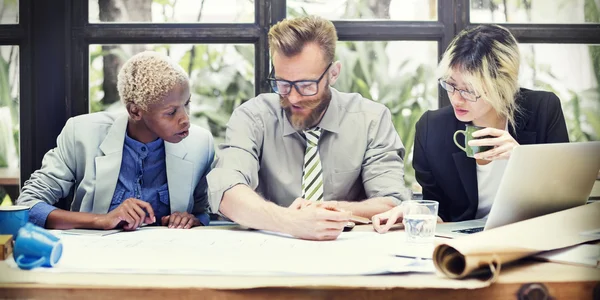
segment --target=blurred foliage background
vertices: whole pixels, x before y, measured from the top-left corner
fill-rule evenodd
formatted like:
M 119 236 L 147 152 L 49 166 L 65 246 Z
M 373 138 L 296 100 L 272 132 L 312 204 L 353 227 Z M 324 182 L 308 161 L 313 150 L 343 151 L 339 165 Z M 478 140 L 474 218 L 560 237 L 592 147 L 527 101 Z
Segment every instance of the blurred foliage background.
M 222 141 L 227 122 L 233 110 L 243 102 L 254 96 L 254 48 L 252 44 L 218 44 L 90 45 L 90 112 L 122 109 L 116 89 L 116 77 L 123 62 L 136 53 L 146 50 L 160 51 L 172 57 L 190 74 L 192 85 L 192 118 L 194 123 L 209 129 L 218 141 Z M 337 59 L 342 62 L 342 75 L 334 87 L 341 91 L 360 93 L 365 97 L 384 104 L 391 110 L 395 127 L 407 149 L 405 170 L 407 184 L 417 191 L 412 166 L 412 148 L 414 137 L 414 125 L 425 110 L 438 108 L 438 88 L 434 72 L 439 55 L 436 41 L 346 41 L 337 43 Z M 540 59 L 544 54 L 538 44 L 522 44 L 522 83 L 524 87 L 554 91 L 561 98 L 571 141 L 599 140 L 600 136 L 600 45 L 570 45 L 585 56 L 577 61 L 586 61 L 585 65 L 574 65 L 573 69 L 594 81 L 588 88 L 579 88 L 568 84 L 563 78 L 574 74 L 560 74 L 554 71 L 554 64 Z M 253 22 L 253 0 L 233 0 L 232 16 L 213 15 L 221 0 L 90 0 L 90 22 L 212 22 L 216 21 L 237 22 Z M 19 102 L 19 52 L 17 46 L 0 46 L 0 167 L 18 166 L 19 124 L 18 116 Z M 303 8 L 334 3 L 338 19 L 356 20 L 375 19 L 398 19 L 389 13 L 402 9 L 412 9 L 410 5 L 422 5 L 426 15 L 423 20 L 437 19 L 436 0 L 401 2 L 390 0 L 288 0 L 288 16 L 294 17 L 315 12 Z M 488 22 L 535 21 L 536 5 L 547 5 L 543 0 L 471 0 L 471 15 Z M 558 9 L 577 5 L 583 16 L 581 22 L 600 23 L 600 9 L 595 0 L 558 0 L 551 5 L 558 5 Z M 0 1 L 0 23 L 17 23 L 15 11 L 19 4 L 16 0 Z M 550 45 L 549 51 L 561 51 L 563 45 Z M 567 54 L 559 59 L 568 62 L 573 58 Z M 176 11 L 185 11 L 185 18 L 177 16 Z
M 223 139 L 227 121 L 233 110 L 243 102 L 254 96 L 254 48 L 250 45 L 94 45 L 90 50 L 91 57 L 90 80 L 91 112 L 119 107 L 118 96 L 115 92 L 109 94 L 105 93 L 106 89 L 115 91 L 116 74 L 107 78 L 106 73 L 115 74 L 120 64 L 133 54 L 146 49 L 161 51 L 177 58 L 181 66 L 189 72 L 193 86 L 192 122 L 211 130 L 218 143 Z M 390 62 L 395 56 L 394 49 L 409 48 L 418 42 L 378 41 L 338 42 L 336 58 L 342 62 L 342 75 L 334 87 L 341 91 L 360 93 L 365 97 L 384 104 L 391 110 L 394 124 L 407 150 L 405 163 L 406 183 L 415 190 L 420 189 L 415 180 L 412 165 L 412 151 L 414 139 L 414 125 L 425 110 L 438 108 L 438 88 L 434 73 L 438 56 L 436 43 L 431 41 L 429 60 L 416 64 L 412 53 L 402 52 L 404 57 L 394 70 L 390 70 Z M 571 141 L 599 140 L 600 132 L 600 84 L 585 90 L 575 90 L 565 87 L 549 65 L 537 62 L 534 45 L 523 45 L 523 67 L 533 71 L 523 83 L 525 87 L 554 91 L 562 101 Z M 339 1 L 343 12 L 339 18 L 355 20 L 376 19 L 390 19 L 390 1 L 347 0 Z M 493 16 L 504 14 L 505 21 L 509 20 L 510 7 L 531 16 L 531 0 L 492 0 L 487 2 L 483 12 Z M 289 0 L 288 5 L 288 16 L 293 17 L 310 14 L 302 6 L 323 3 L 321 0 Z M 600 80 L 600 46 L 577 46 L 587 47 L 590 54 L 596 80 Z M 588 22 L 598 22 L 598 9 L 593 0 L 585 0 L 585 14 Z M 159 4 L 163 12 L 174 11 L 173 6 L 177 5 L 177 0 L 154 0 L 154 5 Z M 147 20 L 151 13 L 148 9 L 144 17 L 143 8 L 150 9 L 148 4 L 137 9 L 137 16 Z M 204 0 L 199 9 L 197 21 L 202 22 Z M 116 20 L 112 16 L 100 14 L 100 21 Z M 435 9 L 428 9 L 435 19 Z M 477 9 L 476 3 L 472 3 L 472 9 Z M 423 5 L 433 5 L 423 1 Z

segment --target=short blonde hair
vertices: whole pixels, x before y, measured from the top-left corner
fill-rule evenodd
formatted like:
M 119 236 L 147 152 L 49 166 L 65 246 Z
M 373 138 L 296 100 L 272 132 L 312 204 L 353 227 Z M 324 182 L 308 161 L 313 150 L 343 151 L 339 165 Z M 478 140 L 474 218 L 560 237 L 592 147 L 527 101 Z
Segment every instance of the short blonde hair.
M 327 64 L 334 61 L 336 44 L 338 37 L 334 26 L 332 22 L 323 18 L 316 16 L 305 16 L 294 19 L 286 19 L 279 22 L 269 29 L 268 38 L 271 56 L 276 52 L 279 52 L 287 57 L 291 57 L 300 53 L 305 45 L 309 43 L 317 43 L 323 52 Z
M 462 75 L 466 84 L 478 95 L 482 96 L 479 101 L 483 100 L 490 104 L 499 116 L 505 117 L 511 126 L 515 128 L 515 119 L 519 109 L 515 102 L 519 91 L 518 77 L 520 62 L 520 54 L 517 42 L 514 37 L 506 28 L 495 25 L 481 25 L 474 28 L 463 31 L 456 36 L 446 50 L 439 65 L 438 72 L 439 77 L 445 80 L 449 78 L 453 70 L 459 71 Z
M 167 56 L 154 51 L 145 51 L 132 56 L 122 67 L 118 75 L 117 87 L 121 100 L 124 104 L 133 103 L 137 105 L 143 110 L 147 110 L 148 105 L 163 101 L 169 92 L 178 86 L 190 82 L 187 73 L 176 63 Z

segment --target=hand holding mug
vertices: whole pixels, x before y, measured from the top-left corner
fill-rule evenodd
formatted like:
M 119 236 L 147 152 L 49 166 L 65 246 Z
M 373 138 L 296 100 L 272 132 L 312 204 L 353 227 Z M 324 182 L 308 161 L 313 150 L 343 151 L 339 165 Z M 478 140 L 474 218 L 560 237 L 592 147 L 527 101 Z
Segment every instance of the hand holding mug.
M 472 147 L 490 147 L 492 148 L 478 153 L 474 155 L 474 159 L 479 159 L 490 160 L 490 161 L 509 158 L 514 148 L 520 144 L 512 137 L 508 131 L 498 129 L 490 127 L 473 132 L 474 139 L 468 142 L 468 145 Z
M 509 159 L 512 149 L 519 145 L 513 137 L 506 131 L 490 127 L 483 127 L 467 124 L 465 130 L 459 130 L 455 132 L 453 137 L 455 145 L 465 152 L 468 157 L 485 160 Z M 464 148 L 457 140 L 457 134 L 464 134 Z
M 453 138 L 454 142 L 458 148 L 462 150 L 466 153 L 467 157 L 473 158 L 478 153 L 487 151 L 492 149 L 493 147 L 485 145 L 479 146 L 471 146 L 470 142 L 475 139 L 474 133 L 479 131 L 485 129 L 485 127 L 483 127 L 467 124 L 465 130 L 459 130 L 454 133 Z M 460 134 L 464 135 L 464 148 L 457 140 L 457 136 Z

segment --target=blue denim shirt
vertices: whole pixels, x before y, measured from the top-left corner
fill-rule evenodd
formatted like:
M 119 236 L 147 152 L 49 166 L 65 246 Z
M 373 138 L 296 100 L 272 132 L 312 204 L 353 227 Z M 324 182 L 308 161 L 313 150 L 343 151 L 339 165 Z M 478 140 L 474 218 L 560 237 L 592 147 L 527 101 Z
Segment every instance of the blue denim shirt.
M 163 139 L 158 139 L 147 144 L 142 143 L 133 139 L 126 133 L 121 166 L 117 183 L 109 209 L 110 212 L 117 207 L 125 200 L 129 198 L 134 198 L 143 200 L 151 204 L 156 217 L 156 225 L 160 225 L 160 221 L 162 217 L 170 214 L 170 204 L 166 172 L 165 150 Z M 41 201 L 30 209 L 29 216 L 30 222 L 40 226 L 44 227 L 48 216 L 56 207 Z M 207 225 L 209 221 L 208 214 L 202 214 L 196 216 L 202 224 Z
M 157 225 L 160 225 L 161 218 L 170 214 L 169 195 L 167 181 L 165 157 L 165 149 L 163 139 L 158 139 L 146 144 L 140 142 L 133 139 L 126 134 L 123 152 L 123 157 L 117 183 L 109 209 L 111 211 L 118 207 L 123 201 L 129 198 L 139 199 L 149 203 L 152 207 L 156 217 Z

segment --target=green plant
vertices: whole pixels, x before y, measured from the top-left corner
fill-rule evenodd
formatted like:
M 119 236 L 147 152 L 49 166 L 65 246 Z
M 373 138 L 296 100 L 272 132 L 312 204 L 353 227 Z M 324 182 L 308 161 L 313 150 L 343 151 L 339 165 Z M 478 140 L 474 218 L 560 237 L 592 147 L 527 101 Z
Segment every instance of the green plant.
M 412 150 L 414 141 L 415 125 L 419 118 L 427 109 L 431 108 L 437 99 L 437 86 L 433 77 L 433 67 L 421 63 L 413 72 L 409 57 L 401 63 L 398 69 L 390 74 L 389 67 L 390 62 L 385 49 L 390 46 L 388 42 L 343 42 L 338 44 L 337 51 L 337 58 L 342 64 L 342 73 L 334 86 L 341 91 L 359 93 L 364 97 L 386 105 L 391 111 L 393 124 L 401 139 L 406 149 L 405 162 L 405 180 L 408 185 L 412 185 L 416 182 L 412 165 Z
M 233 110 L 243 102 L 254 97 L 254 48 L 250 45 L 203 45 L 193 45 L 194 52 L 191 48 L 182 58 L 180 62 L 181 66 L 191 66 L 189 70 L 193 96 L 192 119 L 194 123 L 210 129 L 217 143 L 223 140 L 225 135 L 226 125 Z M 192 57 L 192 53 L 197 54 Z
M 18 94 L 12 95 L 13 86 L 18 83 L 18 70 L 19 66 L 18 59 L 18 46 L 2 46 L 9 48 L 4 48 L 0 55 L 0 112 L 3 116 L 0 122 L 0 167 L 6 167 L 12 164 L 17 165 L 19 164 L 17 160 L 19 149 L 19 124 L 18 119 L 19 99 Z
M 570 140 L 574 142 L 579 142 L 596 140 L 600 139 L 600 46 L 595 45 L 583 46 L 587 48 L 590 56 L 592 71 L 596 83 L 596 87 L 580 90 L 576 90 L 572 88 L 566 87 L 556 74 L 552 73 L 550 65 L 538 63 L 536 57 L 536 53 L 533 47 L 530 55 L 522 58 L 523 63 L 533 71 L 533 86 L 540 89 L 554 92 L 561 100 L 569 135 Z M 600 22 L 600 8 L 595 0 L 584 0 L 582 9 L 585 22 L 596 23 Z M 524 10 L 530 21 L 531 19 L 531 0 L 513 0 L 508 4 L 520 10 Z M 505 8 L 503 12 L 507 21 L 509 19 L 507 9 L 507 0 L 494 0 L 490 11 L 498 8 L 498 4 L 502 3 Z M 572 0 L 562 0 L 557 6 L 561 8 L 574 4 Z

